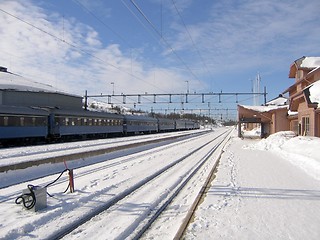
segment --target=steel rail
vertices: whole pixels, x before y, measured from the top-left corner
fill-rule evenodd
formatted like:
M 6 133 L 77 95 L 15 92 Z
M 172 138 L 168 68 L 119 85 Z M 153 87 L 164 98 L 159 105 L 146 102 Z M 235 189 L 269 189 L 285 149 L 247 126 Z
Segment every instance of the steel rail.
M 123 199 L 137 190 L 160 175 L 192 155 L 208 145 L 217 139 L 222 135 L 226 133 L 224 132 L 206 143 L 195 149 L 186 155 L 180 158 L 145 178 L 144 180 L 137 183 L 118 194 L 112 198 L 104 204 L 98 207 L 92 211 L 87 213 L 81 218 L 75 221 L 68 224 L 63 228 L 58 231 L 53 233 L 45 238 L 48 239 L 60 239 L 73 231 L 80 226 L 84 224 L 96 216 L 107 210 Z
M 186 231 L 189 224 L 193 218 L 196 211 L 196 210 L 204 198 L 210 188 L 210 185 L 213 179 L 222 155 L 223 151 L 219 154 L 219 155 L 216 162 L 215 163 L 206 179 L 206 180 L 203 185 L 187 214 L 179 228 L 174 238 L 172 239 L 176 240 L 183 239 L 183 235 L 184 236 Z M 224 143 L 224 147 L 229 141 L 230 140 L 232 131 L 231 131 L 227 141 Z M 222 144 L 223 140 L 221 143 Z
M 97 173 L 97 171 L 102 171 L 108 168 L 109 167 L 115 166 L 124 163 L 132 161 L 132 157 L 127 160 L 124 160 L 120 162 L 116 163 L 108 163 L 104 166 L 103 167 L 99 167 L 99 169 L 95 168 L 87 172 L 82 173 L 74 175 L 74 179 L 76 180 L 84 176 L 94 173 L 92 172 Z M 190 141 L 194 139 L 210 133 L 206 132 L 200 132 L 202 133 L 195 134 L 191 134 L 192 138 L 185 139 L 185 137 L 190 136 L 190 135 L 183 135 L 180 137 L 175 138 L 177 139 L 164 139 L 167 141 L 173 141 L 178 139 L 179 141 L 175 142 L 177 145 Z M 16 190 L 18 191 L 13 192 L 6 196 L 6 198 L 1 199 L 0 202 L 1 203 L 15 199 L 17 195 L 21 193 L 21 190 Z M 33 178 L 28 180 L 28 182 L 33 181 L 35 181 L 41 178 L 52 176 L 60 173 L 61 171 L 52 173 L 49 174 L 44 176 Z M 67 177 L 63 178 L 54 184 L 51 185 L 54 186 L 65 183 L 65 178 L 68 178 Z M 84 166 L 80 166 L 72 169 L 79 169 L 102 162 L 93 162 L 95 163 L 88 164 Z M 1 187 L 0 188 L 1 189 L 14 185 L 22 183 L 27 182 L 27 181 L 22 181 L 24 182 L 16 183 L 14 184 Z M 49 180 L 49 181 L 41 183 L 41 185 L 45 185 L 51 182 L 51 180 Z M 167 149 L 174 146 L 166 146 L 163 148 Z M 143 156 L 147 154 L 145 153 L 140 153 L 142 154 L 138 156 Z M 145 142 L 145 144 L 150 144 L 147 142 Z
M 138 232 L 132 239 L 134 240 L 138 240 L 139 239 L 147 232 L 150 227 L 175 198 L 189 182 L 199 171 L 203 166 L 210 158 L 216 151 L 226 138 L 223 139 L 223 140 L 215 145 L 201 160 L 199 165 L 190 173 L 188 177 L 183 180 L 179 186 L 171 195 L 158 209 L 148 221 Z M 224 131 L 224 133 L 218 136 L 219 137 L 226 133 Z M 216 140 L 217 138 L 213 139 Z M 211 140 L 210 143 L 212 142 Z

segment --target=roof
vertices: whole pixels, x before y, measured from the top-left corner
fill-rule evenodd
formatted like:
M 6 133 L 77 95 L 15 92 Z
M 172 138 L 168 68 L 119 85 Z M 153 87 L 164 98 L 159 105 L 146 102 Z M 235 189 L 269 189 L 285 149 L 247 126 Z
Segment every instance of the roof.
M 320 78 L 319 80 L 312 84 L 309 89 L 309 92 L 310 96 L 309 94 L 310 102 L 316 104 L 317 104 L 318 109 L 319 108 L 320 98 Z
M 301 69 L 312 70 L 318 67 L 320 67 L 320 57 L 306 57 L 304 56 L 296 60 L 291 64 L 289 74 L 289 78 L 295 78 L 296 72 L 296 71 Z
M 287 109 L 288 107 L 288 105 L 278 106 L 255 106 L 243 105 L 239 105 L 237 106 L 242 107 L 246 109 L 251 110 L 258 112 L 268 112 L 280 109 L 285 109 L 283 108 Z
M 41 92 L 54 93 L 66 95 L 80 97 L 75 95 L 69 94 L 59 90 L 50 85 L 37 82 L 32 80 L 13 73 L 5 71 L 0 71 L 0 90 L 7 91 L 14 91 L 35 92 Z
M 266 103 L 267 106 L 272 106 L 270 105 L 276 106 L 280 106 L 287 105 L 288 101 L 288 99 L 284 97 L 280 94 L 278 97 Z
M 301 79 L 297 81 L 292 85 L 284 91 L 281 93 L 284 94 L 294 89 L 299 84 L 303 81 L 306 81 L 304 80 L 308 79 L 317 72 L 320 71 L 320 65 L 319 67 L 315 67 L 314 69 L 309 72 L 308 73 L 304 78 L 301 78 Z
M 49 115 L 48 111 L 47 111 L 44 109 L 37 108 L 33 107 L 13 106 L 6 106 L 0 105 L 0 114 L 26 114 L 40 116 L 45 116 Z

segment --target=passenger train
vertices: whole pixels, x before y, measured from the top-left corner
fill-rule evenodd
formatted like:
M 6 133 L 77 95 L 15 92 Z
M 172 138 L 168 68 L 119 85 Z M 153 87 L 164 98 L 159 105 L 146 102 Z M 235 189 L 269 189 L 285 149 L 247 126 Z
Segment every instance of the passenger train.
M 178 131 L 196 129 L 200 128 L 199 123 L 191 120 L 158 118 L 134 115 L 126 115 L 80 110 L 82 111 L 75 111 L 47 108 L 25 107 L 6 106 L 2 105 L 0 108 L 0 143 L 2 146 L 9 145 L 16 145 L 24 143 L 53 142 L 63 140 L 71 140 L 95 138 L 104 138 L 110 136 L 122 136 L 145 133 L 154 133 L 172 131 Z

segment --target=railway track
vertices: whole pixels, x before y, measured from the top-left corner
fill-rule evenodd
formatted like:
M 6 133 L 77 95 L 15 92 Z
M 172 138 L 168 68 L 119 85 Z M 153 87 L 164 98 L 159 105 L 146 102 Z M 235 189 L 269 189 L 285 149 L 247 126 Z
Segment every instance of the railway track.
M 171 144 L 160 147 L 156 150 L 153 149 L 148 151 L 138 152 L 137 154 L 133 154 L 120 158 L 113 160 L 109 160 L 100 164 L 94 164 L 87 170 L 86 166 L 82 167 L 78 167 L 79 171 L 77 173 L 74 177 L 76 182 L 81 181 L 81 179 L 91 174 L 99 174 L 99 173 L 125 164 L 129 164 L 137 159 L 142 158 L 148 156 L 152 151 L 153 153 L 167 150 L 173 147 L 178 146 L 187 142 L 193 141 L 193 140 L 201 137 L 203 135 L 194 134 L 190 137 L 188 133 L 189 138 L 183 138 L 183 137 L 187 135 L 182 135 L 182 138 L 176 139 L 176 141 Z M 48 174 L 39 178 L 29 179 L 29 183 L 31 180 L 35 185 L 39 185 L 44 186 L 54 181 L 54 180 L 60 172 L 56 172 Z M 6 198 L 0 199 L 0 203 L 7 201 L 14 200 L 16 196 L 22 191 L 18 190 L 13 192 L 6 196 Z M 61 185 L 65 185 L 68 180 L 68 176 L 66 175 L 61 177 L 56 183 L 52 184 L 52 187 Z M 8 185 L 7 188 L 10 187 L 16 188 L 16 183 L 14 186 Z M 26 183 L 23 180 L 20 185 Z
M 121 150 L 154 143 L 171 140 L 196 134 L 192 132 L 182 132 L 175 135 L 169 134 L 161 134 L 155 137 L 154 135 L 149 135 L 145 137 L 136 137 L 120 138 L 113 140 L 105 140 L 89 141 L 67 144 L 45 145 L 41 147 L 34 147 L 20 148 L 5 150 L 0 149 L 0 173 L 12 170 L 23 169 L 34 166 L 38 166 L 42 164 L 53 163 L 75 160 L 81 158 L 90 157 Z M 30 159 L 27 161 L 22 161 L 25 159 Z M 3 164 L 4 160 L 8 163 Z
M 134 239 L 142 237 L 152 224 L 171 203 L 175 198 L 205 166 L 226 139 L 228 132 L 224 132 L 211 138 L 212 133 L 164 146 L 155 149 L 114 160 L 107 163 L 100 163 L 90 167 L 81 168 L 75 174 L 76 193 L 65 196 L 57 193 L 54 200 L 50 200 L 49 204 L 60 204 L 60 207 L 52 207 L 42 213 L 32 221 L 44 223 L 31 230 L 32 234 L 41 238 L 58 239 L 65 236 L 67 239 L 88 236 L 94 237 L 93 234 L 102 234 L 96 231 L 90 232 L 90 229 L 95 229 L 91 224 L 104 226 L 103 235 L 107 237 L 106 228 L 110 229 L 111 237 L 121 239 L 125 238 Z M 63 179 L 52 187 L 54 192 L 62 188 Z M 126 209 L 130 209 L 134 205 L 138 213 L 123 214 Z M 17 232 L 11 231 L 6 237 L 16 236 Z M 183 148 L 188 149 L 182 154 L 176 151 Z M 50 177 L 41 180 L 43 182 L 50 181 Z M 137 169 L 132 171 L 128 171 L 128 168 Z M 119 227 L 119 222 L 126 222 Z M 156 165 L 156 169 L 149 171 Z M 201 144 L 205 138 L 206 142 Z

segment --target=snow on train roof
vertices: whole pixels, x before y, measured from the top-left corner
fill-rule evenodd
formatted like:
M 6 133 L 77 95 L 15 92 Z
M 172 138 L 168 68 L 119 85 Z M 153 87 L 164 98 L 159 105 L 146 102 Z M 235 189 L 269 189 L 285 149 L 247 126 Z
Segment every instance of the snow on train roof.
M 19 75 L 8 72 L 1 72 L 0 70 L 0 89 L 12 90 L 25 91 L 57 91 L 52 86 L 33 81 Z

